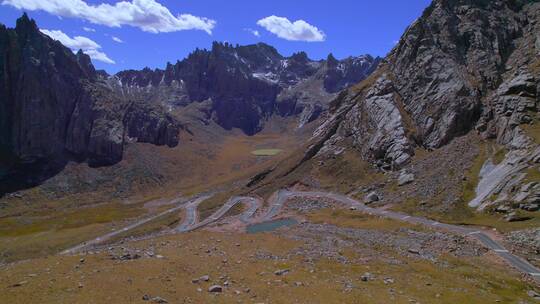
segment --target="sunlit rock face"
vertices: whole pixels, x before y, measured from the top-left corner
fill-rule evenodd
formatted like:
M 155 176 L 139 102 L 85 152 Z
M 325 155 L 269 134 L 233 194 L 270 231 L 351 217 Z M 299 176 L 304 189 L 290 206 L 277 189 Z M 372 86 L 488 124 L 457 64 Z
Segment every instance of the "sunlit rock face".
M 363 157 L 383 166 L 397 168 L 407 163 L 413 155 L 416 147 L 430 150 L 441 147 L 456 137 L 474 130 L 486 138 L 493 138 L 512 149 L 525 149 L 532 143 L 523 133 L 521 126 L 532 121 L 538 112 L 539 64 L 538 33 L 540 29 L 540 3 L 533 1 L 493 1 L 437 0 L 428 7 L 420 18 L 408 28 L 397 45 L 379 66 L 371 78 L 337 100 L 334 112 L 339 114 L 333 124 L 327 124 L 327 132 L 318 131 L 333 140 L 328 143 L 336 146 L 336 138 L 351 139 L 354 146 L 362 152 Z M 328 132 L 336 132 L 336 136 L 330 136 Z

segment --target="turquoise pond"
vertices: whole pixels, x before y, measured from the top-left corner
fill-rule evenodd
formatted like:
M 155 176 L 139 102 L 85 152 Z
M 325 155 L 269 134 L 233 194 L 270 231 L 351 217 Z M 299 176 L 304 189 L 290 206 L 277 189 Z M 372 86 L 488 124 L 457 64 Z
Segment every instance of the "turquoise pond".
M 298 221 L 294 219 L 290 218 L 285 218 L 287 219 L 280 219 L 261 223 L 250 225 L 247 228 L 247 233 L 254 234 L 252 233 L 270 232 L 282 227 L 291 226 L 298 224 Z

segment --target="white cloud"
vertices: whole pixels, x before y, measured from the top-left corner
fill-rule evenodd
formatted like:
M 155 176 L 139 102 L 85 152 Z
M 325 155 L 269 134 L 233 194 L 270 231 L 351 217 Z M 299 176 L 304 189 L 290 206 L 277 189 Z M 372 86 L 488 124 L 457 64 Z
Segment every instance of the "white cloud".
M 96 30 L 92 28 L 87 27 L 83 27 L 83 30 L 87 32 L 95 32 Z
M 92 58 L 92 59 L 104 62 L 110 64 L 115 64 L 116 62 L 108 57 L 105 53 L 102 52 L 97 49 L 89 49 L 87 50 L 83 50 L 83 52 Z
M 252 34 L 257 37 L 260 37 L 261 36 L 259 31 L 257 30 L 256 30 L 249 28 L 245 28 L 244 30 L 251 33 Z
M 113 36 L 112 37 L 111 36 L 112 40 L 118 43 L 124 43 L 124 41 L 117 37 Z
M 154 0 L 142 0 L 122 1 L 118 2 L 113 5 L 105 3 L 97 5 L 91 5 L 82 0 L 3 0 L 1 4 L 13 6 L 18 9 L 31 10 L 29 11 L 42 10 L 60 17 L 71 17 L 83 19 L 95 24 L 99 24 L 111 27 L 119 27 L 126 25 L 137 27 L 144 31 L 153 33 L 166 32 L 172 32 L 184 30 L 202 30 L 210 34 L 216 23 L 215 21 L 207 18 L 194 16 L 190 14 L 180 14 L 175 16 L 164 6 Z
M 66 46 L 72 49 L 81 49 L 85 50 L 88 49 L 96 49 L 101 46 L 94 41 L 86 37 L 80 36 L 76 36 L 71 38 L 60 30 L 51 30 L 41 29 L 40 31 L 44 34 L 54 39 L 59 41 Z
M 44 34 L 50 37 L 55 40 L 59 41 L 65 46 L 69 48 L 74 52 L 76 52 L 80 49 L 85 53 L 95 60 L 101 61 L 110 64 L 114 64 L 116 62 L 111 59 L 104 53 L 99 50 L 102 47 L 94 41 L 86 37 L 80 36 L 76 36 L 72 38 L 67 35 L 59 30 L 51 30 L 41 29 L 40 31 Z
M 303 20 L 299 20 L 292 22 L 288 19 L 284 17 L 280 17 L 273 15 L 257 21 L 257 25 L 262 27 L 281 38 L 292 41 L 299 41 L 318 42 L 325 41 L 326 37 L 325 33 L 312 25 Z

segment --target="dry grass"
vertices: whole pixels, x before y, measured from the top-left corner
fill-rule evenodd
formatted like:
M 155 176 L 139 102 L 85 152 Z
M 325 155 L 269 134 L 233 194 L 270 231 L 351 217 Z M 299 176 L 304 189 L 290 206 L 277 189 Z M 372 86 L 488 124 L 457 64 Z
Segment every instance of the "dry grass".
M 67 211 L 56 212 L 50 216 L 36 217 L 23 216 L 19 217 L 12 217 L 0 219 L 0 237 L 8 237 L 19 236 L 53 230 L 73 229 L 83 227 L 92 224 L 102 224 L 122 220 L 128 218 L 134 218 L 143 214 L 142 205 L 126 205 L 118 203 L 114 204 L 106 204 Z
M 425 230 L 422 226 L 412 224 L 381 217 L 373 216 L 343 209 L 324 209 L 312 213 L 308 215 L 309 221 L 317 224 L 321 224 L 325 223 L 342 227 L 360 229 L 368 229 L 388 231 L 395 231 L 404 228 L 408 228 L 418 230 Z
M 521 127 L 527 135 L 533 139 L 536 144 L 540 144 L 540 120 L 536 119 L 537 120 L 534 120 L 533 124 L 521 125 Z
M 508 222 L 503 219 L 503 215 L 495 213 L 483 212 L 477 212 L 473 209 L 463 204 L 457 204 L 450 209 L 443 212 L 432 212 L 420 209 L 418 203 L 415 199 L 409 198 L 403 203 L 397 206 L 393 209 L 413 215 L 421 216 L 433 219 L 442 222 L 459 225 L 466 225 L 494 228 L 503 233 L 531 228 L 536 228 L 540 226 L 540 215 L 536 212 L 530 212 L 519 210 L 518 214 L 531 218 L 528 221 Z
M 359 298 L 364 303 L 409 303 L 411 299 L 424 303 L 493 303 L 497 300 L 503 303 L 529 301 L 526 291 L 532 288 L 498 265 L 478 258 L 466 259 L 445 258 L 438 264 L 420 260 L 407 260 L 397 257 L 402 262 L 391 265 L 375 260 L 359 264 L 341 264 L 331 260 L 321 259 L 312 264 L 304 262 L 302 256 L 284 260 L 262 259 L 253 258 L 256 252 L 267 252 L 281 257 L 302 244 L 268 234 L 238 235 L 197 232 L 123 245 L 146 249 L 151 243 L 164 259 L 146 258 L 123 262 L 113 261 L 106 255 L 102 254 L 85 257 L 85 262 L 81 264 L 77 256 L 59 256 L 33 260 L 2 267 L 0 273 L 0 290 L 4 303 L 58 303 L 59 299 L 67 303 L 139 303 L 145 294 L 163 297 L 171 303 L 253 303 L 358 303 Z M 222 284 L 227 279 L 230 284 L 222 294 L 211 294 L 206 291 L 211 284 Z M 190 281 L 203 275 L 210 275 L 210 282 L 194 284 Z M 363 283 L 359 278 L 365 272 L 371 272 L 376 279 Z M 292 270 L 287 275 L 277 276 L 272 273 L 276 270 L 285 268 Z M 345 282 L 350 282 L 354 287 L 348 292 L 344 292 Z M 390 276 L 395 282 L 387 286 L 382 280 Z M 19 287 L 9 287 L 23 281 L 27 282 Z M 205 253 L 207 248 L 212 249 L 210 254 Z M 302 282 L 298 287 L 294 282 Z
M 479 149 L 479 153 L 470 169 L 466 173 L 466 179 L 463 184 L 463 190 L 461 199 L 462 203 L 466 205 L 472 200 L 476 197 L 476 188 L 479 182 L 480 177 L 479 176 L 481 169 L 488 158 L 487 146 L 482 143 Z
M 524 179 L 523 183 L 534 182 L 540 182 L 540 166 L 535 166 L 531 165 L 526 171 L 526 175 Z
M 252 153 L 262 147 L 286 151 L 295 145 L 294 137 L 283 134 L 259 134 L 249 137 L 239 133 L 232 136 L 228 136 L 218 139 L 213 138 L 208 140 L 193 138 L 193 142 L 178 149 L 175 153 L 183 156 L 175 164 L 178 168 L 176 177 L 171 177 L 177 184 L 181 185 L 180 189 L 189 194 L 193 194 L 217 187 L 237 180 L 246 179 L 272 165 L 287 156 L 287 153 L 280 153 L 274 157 L 262 158 Z
M 321 165 L 314 166 L 312 174 L 320 183 L 322 188 L 341 193 L 348 193 L 357 189 L 361 186 L 375 183 L 382 180 L 384 176 L 373 169 L 368 162 L 364 161 L 356 151 L 350 150 L 346 150 L 340 155 L 333 159 L 326 161 Z
M 170 213 L 164 215 L 156 218 L 142 225 L 123 233 L 117 235 L 106 242 L 108 244 L 112 244 L 116 242 L 120 241 L 126 238 L 133 238 L 148 236 L 157 233 L 165 231 L 176 228 L 182 221 L 185 215 L 183 209 L 182 211 Z
M 49 216 L 25 216 L 11 217 L 0 219 L 0 261 L 8 262 L 51 254 L 106 233 L 118 225 L 122 225 L 122 221 L 138 217 L 144 212 L 141 205 L 127 205 L 116 203 L 87 207 L 75 210 L 51 212 Z
M 506 148 L 502 147 L 497 147 L 492 157 L 493 163 L 497 165 L 499 164 L 505 159 L 507 152 Z
M 4 237 L 0 238 L 0 263 L 8 263 L 16 261 L 45 256 L 58 253 L 64 249 L 74 246 L 93 238 L 111 231 L 112 226 L 105 224 L 92 224 L 83 227 L 60 230 L 51 230 L 18 236 Z

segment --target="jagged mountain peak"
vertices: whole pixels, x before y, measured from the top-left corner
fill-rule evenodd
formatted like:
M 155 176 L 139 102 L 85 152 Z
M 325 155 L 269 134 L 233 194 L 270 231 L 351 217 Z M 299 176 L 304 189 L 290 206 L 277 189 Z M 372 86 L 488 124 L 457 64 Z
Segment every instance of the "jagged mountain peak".
M 301 51 L 299 52 L 293 53 L 290 59 L 299 63 L 306 63 L 312 60 L 309 59 L 307 52 Z
M 326 61 L 312 61 L 305 52 L 298 52 L 289 57 L 282 56 L 274 47 L 261 43 L 243 46 L 234 46 L 230 43 L 214 42 L 211 50 L 198 49 L 176 64 L 168 64 L 165 70 L 157 69 L 153 71 L 149 69 L 138 71 L 130 70 L 117 73 L 116 77 L 123 85 L 123 94 L 138 94 L 149 100 L 157 100 L 167 106 L 186 106 L 191 103 L 211 100 L 212 104 L 208 119 L 212 119 L 226 129 L 240 128 L 247 134 L 254 134 L 263 128 L 265 120 L 275 113 L 282 115 L 298 115 L 300 119 L 299 125 L 303 125 L 307 122 L 317 118 L 337 92 L 367 77 L 378 66 L 379 60 L 369 56 L 352 57 L 339 61 L 330 68 L 326 65 Z
M 25 11 L 21 17 L 16 20 L 16 29 L 19 34 L 25 32 L 35 32 L 39 31 L 38 27 L 34 19 L 29 18 L 29 17 Z
M 330 53 L 327 57 L 326 62 L 327 60 L 327 65 L 331 67 L 334 67 L 338 65 L 339 63 L 340 62 L 336 59 L 332 53 Z

